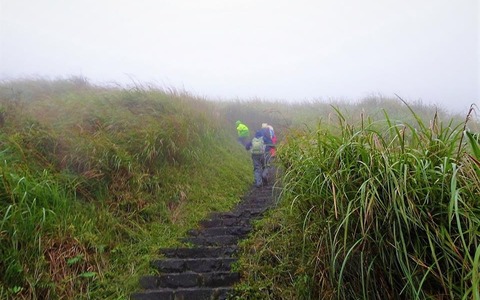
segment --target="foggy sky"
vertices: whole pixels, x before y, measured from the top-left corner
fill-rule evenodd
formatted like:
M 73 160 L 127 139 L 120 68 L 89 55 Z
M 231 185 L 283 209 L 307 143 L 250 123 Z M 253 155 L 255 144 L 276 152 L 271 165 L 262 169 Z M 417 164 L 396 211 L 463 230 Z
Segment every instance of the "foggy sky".
M 393 98 L 395 93 L 410 101 L 421 100 L 426 103 L 438 103 L 443 107 L 465 112 L 469 105 L 480 100 L 480 32 L 478 19 L 480 14 L 478 0 L 240 0 L 39 0 L 0 0 L 0 79 L 12 79 L 20 77 L 41 76 L 53 79 L 60 77 L 83 76 L 98 84 L 116 83 L 129 84 L 133 82 L 148 83 L 185 90 L 197 95 L 215 99 L 256 98 L 287 101 L 340 99 L 355 100 L 378 94 Z

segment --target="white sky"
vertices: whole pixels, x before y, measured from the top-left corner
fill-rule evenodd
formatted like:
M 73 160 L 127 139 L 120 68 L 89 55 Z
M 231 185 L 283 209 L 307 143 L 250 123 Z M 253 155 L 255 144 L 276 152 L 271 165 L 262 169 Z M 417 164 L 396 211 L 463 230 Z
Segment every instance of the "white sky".
M 421 99 L 426 103 L 439 103 L 444 107 L 466 112 L 469 105 L 480 100 L 480 57 L 479 0 L 207 0 L 0 0 L 0 79 L 13 79 L 18 77 L 43 76 L 49 78 L 83 76 L 95 83 L 132 83 L 132 79 L 141 83 L 154 83 L 161 87 L 184 89 L 196 95 L 224 99 L 237 98 L 244 99 L 257 98 L 279 100 L 347 99 L 356 100 L 376 93 L 393 98 L 395 93 L 410 101 Z

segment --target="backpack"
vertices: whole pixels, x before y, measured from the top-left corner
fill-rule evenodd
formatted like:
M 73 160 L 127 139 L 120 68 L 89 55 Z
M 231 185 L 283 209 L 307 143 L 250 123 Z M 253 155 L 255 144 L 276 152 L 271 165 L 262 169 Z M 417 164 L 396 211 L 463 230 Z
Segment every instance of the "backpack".
M 254 154 L 263 154 L 265 151 L 265 146 L 264 142 L 263 137 L 259 137 L 261 138 L 253 138 L 252 141 L 251 153 Z

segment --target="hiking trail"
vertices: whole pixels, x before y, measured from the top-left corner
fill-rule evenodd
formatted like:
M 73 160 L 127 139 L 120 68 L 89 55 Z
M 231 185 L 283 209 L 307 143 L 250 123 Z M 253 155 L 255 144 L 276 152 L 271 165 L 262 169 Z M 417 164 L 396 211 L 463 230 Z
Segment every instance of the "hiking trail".
M 131 295 L 131 300 L 161 300 L 166 299 L 170 300 L 197 299 L 226 299 L 234 284 L 240 281 L 240 274 L 231 270 L 231 265 L 237 261 L 238 242 L 242 239 L 246 238 L 252 229 L 251 221 L 258 218 L 274 204 L 274 195 L 275 189 L 271 183 L 260 188 L 253 187 L 231 211 L 225 212 L 212 212 L 207 219 L 200 221 L 198 229 L 193 229 L 188 232 L 188 236 L 180 241 L 193 245 L 191 247 L 167 248 L 159 249 L 164 258 L 150 262 L 158 271 L 160 275 L 149 275 L 141 277 L 140 284 L 142 290 Z

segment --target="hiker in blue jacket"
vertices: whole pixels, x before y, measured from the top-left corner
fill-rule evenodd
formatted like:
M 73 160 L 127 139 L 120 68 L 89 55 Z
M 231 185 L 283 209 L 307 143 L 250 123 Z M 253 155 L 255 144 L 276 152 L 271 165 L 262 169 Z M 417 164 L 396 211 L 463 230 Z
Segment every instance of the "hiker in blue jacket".
M 251 153 L 253 165 L 254 177 L 254 182 L 256 187 L 260 187 L 267 183 L 268 177 L 268 169 L 266 163 L 266 150 L 269 139 L 263 134 L 262 130 L 257 130 L 254 137 L 246 146 L 246 150 L 249 150 Z
M 272 157 L 273 150 L 275 149 L 275 145 L 273 141 L 273 127 L 271 130 L 267 123 L 263 123 L 262 126 L 261 130 L 263 134 L 266 145 L 266 149 L 265 153 L 266 159 L 266 163 L 269 167 L 270 161 Z

